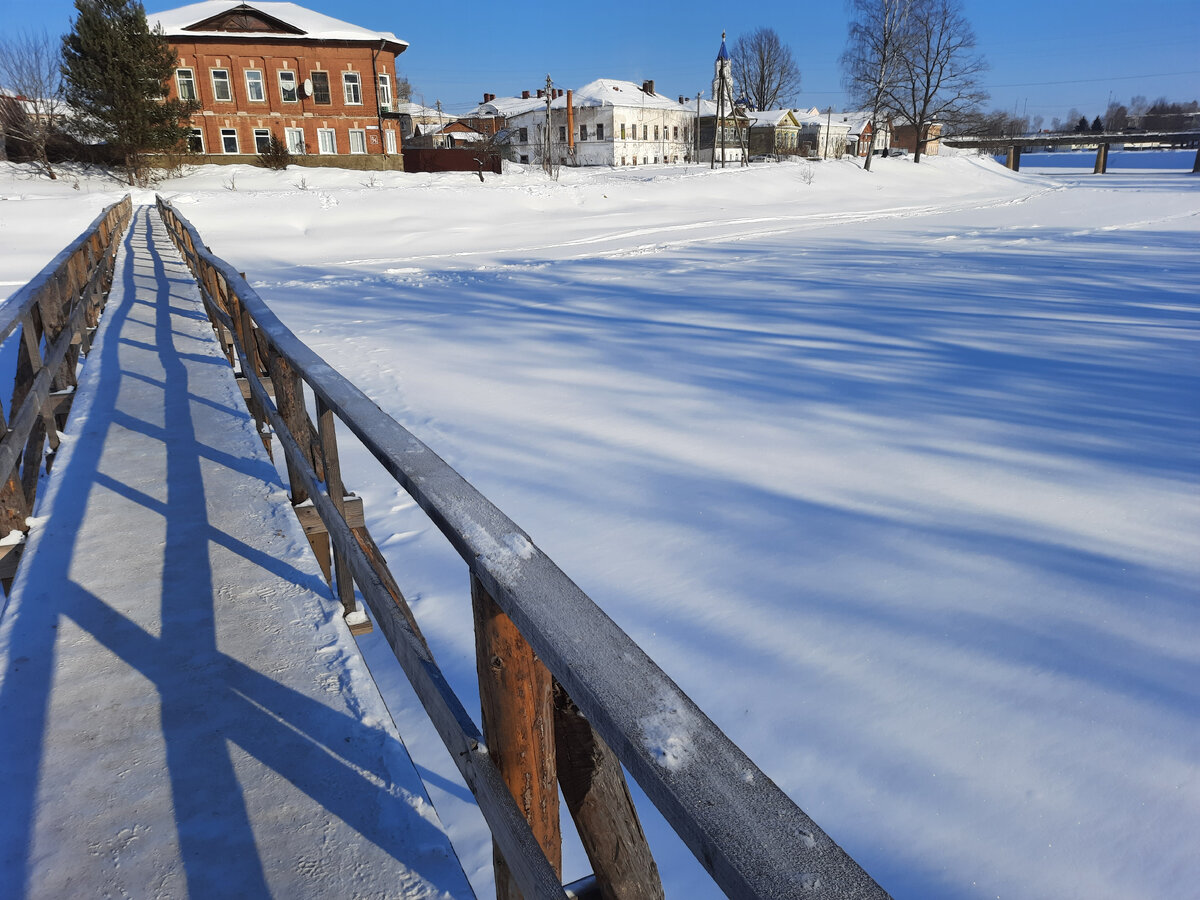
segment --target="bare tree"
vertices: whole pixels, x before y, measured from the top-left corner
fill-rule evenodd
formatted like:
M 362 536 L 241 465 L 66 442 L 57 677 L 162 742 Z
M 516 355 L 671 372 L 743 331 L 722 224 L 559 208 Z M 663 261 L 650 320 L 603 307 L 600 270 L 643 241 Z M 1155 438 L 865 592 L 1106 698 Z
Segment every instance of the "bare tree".
M 908 35 L 906 28 L 910 0 L 847 0 L 851 17 L 846 48 L 841 57 L 843 81 L 851 100 L 858 108 L 869 111 L 871 135 L 875 133 L 888 93 L 895 88 L 900 69 L 899 61 Z M 870 170 L 874 137 L 864 163 L 864 169 Z
M 914 163 L 918 163 L 929 138 L 929 127 L 937 121 L 952 126 L 977 109 L 988 96 L 979 84 L 979 78 L 988 68 L 986 61 L 974 51 L 976 40 L 973 30 L 963 14 L 961 0 L 911 0 L 905 27 L 904 51 L 899 58 L 900 70 L 894 84 L 887 92 L 887 105 L 914 128 L 916 136 Z
M 735 84 L 758 110 L 768 110 L 791 104 L 800 89 L 801 75 L 790 49 L 772 28 L 760 28 L 749 34 L 738 38 L 731 54 L 732 71 Z
M 7 95 L 6 101 L 0 104 L 0 128 L 9 140 L 22 145 L 30 157 L 54 180 L 56 176 L 47 154 L 47 145 L 51 137 L 59 128 L 65 113 L 60 74 L 61 61 L 57 39 L 51 39 L 49 34 L 29 32 L 0 42 L 0 86 Z

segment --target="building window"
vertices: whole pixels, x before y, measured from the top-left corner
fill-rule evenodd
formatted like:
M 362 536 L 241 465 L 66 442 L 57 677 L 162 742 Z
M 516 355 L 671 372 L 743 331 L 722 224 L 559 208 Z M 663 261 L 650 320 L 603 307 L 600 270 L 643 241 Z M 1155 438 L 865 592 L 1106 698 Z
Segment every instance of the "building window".
M 232 101 L 232 95 L 228 69 L 211 69 L 211 76 L 213 85 L 214 99 L 217 101 Z
M 344 72 L 342 75 L 344 95 L 344 100 L 347 105 L 361 105 L 362 101 L 361 90 L 360 77 L 358 73 L 350 72 Z
M 335 129 L 330 128 L 317 128 L 319 154 L 337 154 Z
M 656 125 L 654 128 L 654 140 L 657 141 L 659 140 L 659 126 Z
M 189 68 L 182 68 L 177 70 L 176 75 L 176 80 L 179 98 L 185 101 L 195 101 L 197 97 L 193 70 Z
M 529 164 L 529 155 L 520 155 L 520 164 Z
M 249 101 L 262 102 L 266 99 L 262 72 L 257 70 L 246 70 L 245 74 L 247 93 L 247 97 Z
M 269 129 L 259 129 L 255 128 L 253 133 L 255 145 L 255 152 L 260 154 L 268 152 L 269 148 L 271 135 Z
M 622 158 L 621 156 L 621 165 L 623 166 L 627 165 L 627 158 L 623 156 Z
M 648 126 L 643 124 L 642 135 L 642 140 L 649 140 L 648 133 Z
M 193 128 L 189 130 L 187 137 L 187 146 L 188 152 L 201 154 L 204 153 L 204 147 L 203 134 L 201 130 Z
M 296 80 L 296 73 L 291 71 L 281 70 L 278 75 L 281 97 L 282 102 L 297 102 L 298 98 Z
M 581 124 L 579 129 L 580 133 L 580 141 L 588 141 L 588 129 L 586 124 Z
M 525 126 L 519 129 L 518 138 L 519 142 L 523 143 L 528 142 L 528 130 Z
M 597 124 L 596 129 L 596 140 L 600 141 L 604 141 L 604 124 Z
M 390 77 L 386 74 L 379 73 L 378 76 L 378 84 L 379 102 L 382 109 L 390 110 L 392 103 L 391 84 Z
M 684 142 L 688 142 L 690 139 L 690 130 L 688 126 L 685 126 L 684 131 L 684 136 L 683 138 Z
M 626 138 L 626 126 L 623 122 L 620 126 L 620 139 L 624 141 Z M 622 164 L 624 165 L 624 161 Z
M 239 153 L 238 140 L 236 129 L 225 128 L 220 131 L 223 153 L 230 154 L 235 154 Z
M 310 73 L 310 77 L 313 87 L 313 103 L 320 105 L 331 105 L 331 96 L 328 71 L 314 71 Z
M 679 131 L 678 126 L 673 126 L 673 140 L 678 141 L 679 139 Z
M 387 129 L 384 131 L 385 147 L 385 153 L 390 154 L 395 154 L 398 152 L 397 137 L 396 131 L 392 129 Z
M 293 154 L 302 155 L 306 153 L 306 147 L 305 143 L 304 132 L 302 128 L 285 128 L 285 139 L 288 151 Z
M 365 130 L 359 129 L 353 129 L 349 131 L 349 145 L 351 154 L 364 154 L 367 152 L 366 147 L 366 135 Z

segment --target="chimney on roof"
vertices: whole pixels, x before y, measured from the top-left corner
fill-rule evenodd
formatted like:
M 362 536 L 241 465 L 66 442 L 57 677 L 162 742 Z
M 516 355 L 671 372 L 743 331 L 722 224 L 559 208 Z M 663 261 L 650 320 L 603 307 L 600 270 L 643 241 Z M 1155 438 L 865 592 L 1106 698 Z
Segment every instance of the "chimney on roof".
M 644 93 L 653 94 L 655 93 L 653 80 L 645 80 L 642 85 L 642 89 Z
M 525 91 L 522 91 L 521 99 L 530 99 L 530 92 L 527 90 L 523 90 Z
M 555 99 L 560 98 L 564 95 L 564 89 L 555 89 Z
M 685 103 L 686 99 L 682 94 L 678 98 L 678 102 L 681 106 Z
M 545 97 L 545 93 L 544 89 L 538 89 L 536 94 L 538 99 L 542 99 Z

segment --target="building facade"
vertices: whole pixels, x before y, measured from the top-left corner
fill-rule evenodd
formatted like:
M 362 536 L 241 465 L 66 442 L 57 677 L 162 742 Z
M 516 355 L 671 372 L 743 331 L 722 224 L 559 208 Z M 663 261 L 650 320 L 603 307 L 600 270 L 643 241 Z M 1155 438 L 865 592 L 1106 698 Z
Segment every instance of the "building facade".
M 263 151 L 272 136 L 286 143 L 289 150 L 307 164 L 349 165 L 364 168 L 402 168 L 401 139 L 397 109 L 395 60 L 408 45 L 389 32 L 373 32 L 287 2 L 236 3 L 225 0 L 211 0 L 146 16 L 151 27 L 160 26 L 178 56 L 178 66 L 169 88 L 171 96 L 198 102 L 201 108 L 192 118 L 188 150 L 209 162 L 243 162 Z
M 653 80 L 639 86 L 632 82 L 610 79 L 598 79 L 575 91 L 555 92 L 547 109 L 544 93 L 538 107 L 505 117 L 516 161 L 532 164 L 542 164 L 548 151 L 552 164 L 586 166 L 627 166 L 682 163 L 693 160 L 694 111 L 676 100 L 655 93 Z

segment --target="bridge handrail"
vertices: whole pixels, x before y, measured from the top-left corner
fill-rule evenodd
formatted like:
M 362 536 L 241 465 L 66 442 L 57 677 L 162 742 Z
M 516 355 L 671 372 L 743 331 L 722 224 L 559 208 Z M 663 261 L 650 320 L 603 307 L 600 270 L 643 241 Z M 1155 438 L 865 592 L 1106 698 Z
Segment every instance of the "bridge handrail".
M 964 148 L 1002 146 L 1057 146 L 1109 144 L 1173 143 L 1186 144 L 1200 141 L 1200 131 L 1131 133 L 1064 133 L 1008 136 L 973 135 L 943 136 L 940 140 L 949 146 Z
M 465 561 L 472 576 L 472 588 L 498 603 L 574 703 L 729 897 L 794 898 L 818 887 L 824 897 L 887 898 L 887 894 L 723 733 L 650 658 L 503 513 L 435 453 L 296 337 L 236 271 L 209 251 L 196 229 L 160 196 L 159 209 L 210 302 L 219 312 L 222 298 L 229 300 L 223 324 L 277 353 L 314 391 L 319 417 L 334 413 L 423 509 Z M 462 764 L 477 731 L 444 683 L 418 633 L 384 601 L 388 594 L 343 522 L 328 522 L 335 545 L 345 556 L 376 618 L 480 803 L 498 846 L 503 841 L 478 789 L 481 769 Z M 526 896 L 562 896 L 561 889 L 549 887 L 533 867 L 500 848 Z M 267 418 L 277 427 L 286 424 L 269 402 L 253 359 L 238 349 L 244 371 Z M 337 519 L 336 497 L 323 494 L 314 466 L 301 474 L 319 511 Z M 280 435 L 293 454 L 304 454 L 297 440 Z M 340 487 L 340 473 L 326 471 L 333 484 Z M 243 314 L 254 321 L 249 329 L 237 321 Z
M 48 471 L 59 444 L 58 430 L 65 425 L 76 381 L 74 369 L 80 353 L 88 353 L 91 329 L 95 327 L 112 279 L 112 268 L 120 236 L 130 220 L 132 205 L 129 194 L 103 210 L 77 238 L 60 251 L 35 277 L 0 304 L 0 344 L 21 328 L 8 420 L 0 403 L 0 577 L 6 588 L 13 577 L 21 545 L 10 540 L 28 531 L 27 519 L 34 504 L 44 454 Z

